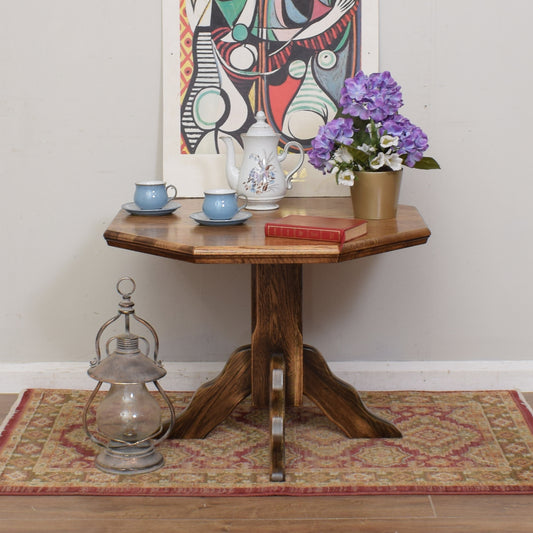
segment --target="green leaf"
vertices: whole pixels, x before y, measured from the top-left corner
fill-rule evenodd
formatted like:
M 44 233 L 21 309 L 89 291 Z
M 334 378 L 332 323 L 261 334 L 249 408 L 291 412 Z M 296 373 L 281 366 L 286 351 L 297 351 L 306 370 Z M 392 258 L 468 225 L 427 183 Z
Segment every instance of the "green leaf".
M 441 168 L 438 163 L 434 158 L 430 157 L 424 157 L 414 165 L 413 168 L 427 170 L 435 169 L 439 169 Z
M 369 155 L 364 152 L 353 147 L 350 151 L 353 158 L 355 162 L 362 166 L 364 166 L 368 164 Z
M 367 122 L 363 120 L 358 117 L 345 117 L 351 119 L 353 123 L 356 130 L 362 131 L 366 131 L 366 128 Z

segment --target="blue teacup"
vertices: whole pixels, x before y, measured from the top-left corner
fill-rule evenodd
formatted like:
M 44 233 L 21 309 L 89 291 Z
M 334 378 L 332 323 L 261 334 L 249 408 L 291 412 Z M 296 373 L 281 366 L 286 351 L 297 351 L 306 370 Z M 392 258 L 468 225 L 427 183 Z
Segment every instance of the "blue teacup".
M 134 197 L 135 204 L 142 210 L 155 210 L 160 209 L 166 205 L 170 201 L 177 197 L 177 188 L 173 185 L 168 185 L 168 187 L 164 181 L 153 181 L 137 182 Z M 171 196 L 167 195 L 169 190 L 173 190 L 173 195 Z
M 242 195 L 237 195 L 237 191 L 230 189 L 213 189 L 204 192 L 205 197 L 202 207 L 204 213 L 210 220 L 229 220 L 232 218 L 247 205 L 247 198 Z M 245 202 L 242 206 L 238 206 L 238 198 L 243 198 Z

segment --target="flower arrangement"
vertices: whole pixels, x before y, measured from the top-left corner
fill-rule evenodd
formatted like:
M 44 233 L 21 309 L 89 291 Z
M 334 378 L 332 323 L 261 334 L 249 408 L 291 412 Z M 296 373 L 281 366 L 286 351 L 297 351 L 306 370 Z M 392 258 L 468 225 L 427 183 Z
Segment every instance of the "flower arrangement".
M 334 173 L 338 184 L 353 185 L 358 171 L 376 172 L 401 170 L 403 165 L 423 169 L 432 169 L 441 168 L 433 158 L 422 156 L 428 147 L 428 139 L 425 133 L 398 112 L 403 103 L 401 88 L 388 72 L 365 75 L 361 70 L 355 77 L 346 79 L 340 95 L 339 103 L 343 110 L 335 118 L 319 128 L 318 134 L 311 142 L 312 147 L 308 154 L 309 162 L 324 173 Z

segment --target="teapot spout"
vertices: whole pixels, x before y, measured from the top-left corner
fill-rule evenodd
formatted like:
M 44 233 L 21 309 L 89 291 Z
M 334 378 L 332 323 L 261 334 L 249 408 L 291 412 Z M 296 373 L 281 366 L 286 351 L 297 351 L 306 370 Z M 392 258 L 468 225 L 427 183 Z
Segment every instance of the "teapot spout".
M 227 136 L 223 136 L 219 138 L 225 143 L 226 147 L 226 175 L 229 186 L 233 189 L 237 189 L 239 173 L 239 169 L 235 163 L 235 153 L 233 141 L 231 137 Z

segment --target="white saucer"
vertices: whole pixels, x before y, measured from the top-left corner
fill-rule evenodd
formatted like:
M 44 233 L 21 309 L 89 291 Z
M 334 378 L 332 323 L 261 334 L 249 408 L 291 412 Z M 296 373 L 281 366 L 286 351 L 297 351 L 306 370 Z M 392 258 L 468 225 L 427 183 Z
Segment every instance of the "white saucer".
M 172 200 L 163 207 L 159 209 L 149 210 L 144 209 L 140 209 L 134 202 L 127 203 L 121 206 L 122 208 L 132 215 L 155 216 L 167 215 L 172 213 L 176 210 L 182 206 L 176 200 Z
M 247 212 L 241 211 L 239 212 L 230 219 L 224 220 L 215 220 L 208 218 L 202 211 L 191 214 L 190 217 L 198 223 L 202 225 L 215 226 L 226 226 L 242 224 L 252 216 L 252 214 Z

